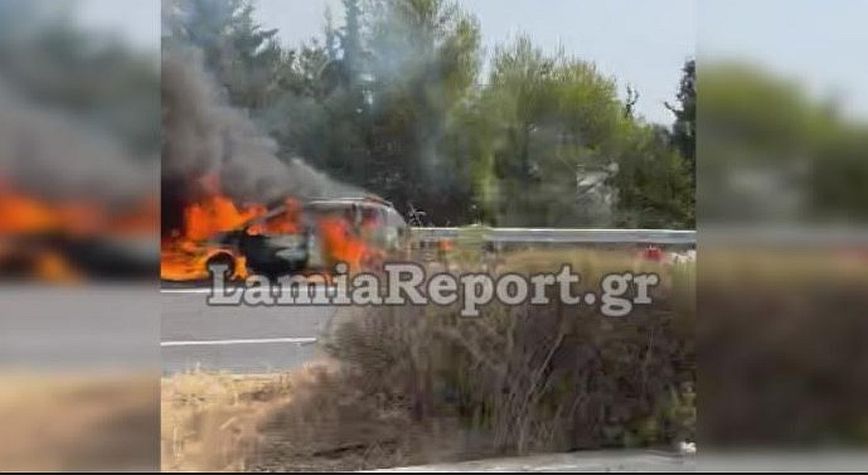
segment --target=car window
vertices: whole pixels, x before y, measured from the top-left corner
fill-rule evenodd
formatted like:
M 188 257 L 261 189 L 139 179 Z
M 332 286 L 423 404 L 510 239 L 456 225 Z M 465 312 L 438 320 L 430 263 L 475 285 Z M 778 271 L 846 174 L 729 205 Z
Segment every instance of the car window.
M 369 207 L 365 206 L 367 207 L 362 208 L 362 226 L 384 226 L 386 221 L 385 216 L 382 210 L 378 208 L 374 207 Z

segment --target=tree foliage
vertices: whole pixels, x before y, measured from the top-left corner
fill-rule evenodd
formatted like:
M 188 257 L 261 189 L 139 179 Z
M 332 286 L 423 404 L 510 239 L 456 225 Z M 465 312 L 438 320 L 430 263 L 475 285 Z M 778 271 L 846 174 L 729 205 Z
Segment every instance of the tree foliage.
M 254 22 L 250 1 L 170 0 L 164 25 L 169 43 L 190 44 L 203 50 L 207 62 L 234 105 L 244 108 L 279 142 L 283 157 L 301 156 L 323 171 L 389 199 L 404 213 L 422 209 L 432 225 L 460 225 L 478 221 L 505 226 L 692 226 L 692 167 L 686 126 L 690 104 L 684 80 L 678 97 L 685 114 L 677 113 L 673 131 L 646 123 L 632 112 L 638 92 L 630 88 L 626 101 L 620 98 L 616 79 L 600 74 L 595 65 L 559 51 L 549 54 L 534 46 L 530 38 L 523 36 L 495 48 L 484 78 L 479 21 L 448 0 L 343 0 L 343 25 L 337 27 L 327 11 L 322 35 L 291 50 L 278 45 L 275 32 Z
M 814 222 L 827 224 L 832 220 L 850 224 L 868 219 L 868 147 L 868 125 L 843 115 L 838 104 L 813 97 L 800 82 L 782 77 L 753 65 L 735 62 L 705 63 L 698 78 L 703 104 L 699 118 L 704 136 L 698 151 L 702 157 L 698 205 L 705 219 L 750 222 Z

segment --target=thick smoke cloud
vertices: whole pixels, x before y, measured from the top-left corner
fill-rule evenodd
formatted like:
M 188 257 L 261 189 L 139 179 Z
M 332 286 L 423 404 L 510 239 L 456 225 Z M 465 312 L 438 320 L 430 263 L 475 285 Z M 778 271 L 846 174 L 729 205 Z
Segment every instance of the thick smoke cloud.
M 277 145 L 272 139 L 258 131 L 253 121 L 242 111 L 228 106 L 214 81 L 205 71 L 200 52 L 188 48 L 162 52 L 162 102 L 163 112 L 162 175 L 164 226 L 172 227 L 172 215 L 182 208 L 184 202 L 195 199 L 203 190 L 197 188 L 197 180 L 207 176 L 218 176 L 224 193 L 241 202 L 251 201 L 269 203 L 291 196 L 303 199 L 355 195 L 360 195 L 362 191 L 339 183 L 318 172 L 297 158 L 282 162 L 277 155 Z
M 86 125 L 74 115 L 36 104 L 24 98 L 0 81 L 0 179 L 19 190 L 39 198 L 58 200 L 91 200 L 110 205 L 129 201 L 156 194 L 157 161 L 139 160 L 114 137 L 94 127 Z

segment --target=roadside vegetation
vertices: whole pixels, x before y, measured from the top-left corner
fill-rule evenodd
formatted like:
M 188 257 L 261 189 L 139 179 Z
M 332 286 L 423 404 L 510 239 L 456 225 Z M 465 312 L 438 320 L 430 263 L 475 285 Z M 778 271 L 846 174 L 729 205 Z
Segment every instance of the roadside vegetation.
M 109 371 L 105 373 L 17 370 L 13 367 L 2 367 L 0 373 L 3 382 L 0 392 L 0 472 L 41 470 L 58 471 L 112 470 L 121 465 L 134 470 L 155 470 L 154 454 L 158 447 L 155 438 L 159 424 L 157 398 L 160 388 L 151 371 Z
M 163 380 L 163 451 L 165 468 L 306 469 L 365 469 L 509 455 L 609 447 L 665 447 L 694 438 L 696 416 L 693 293 L 694 262 L 654 262 L 643 255 L 616 251 L 567 251 L 554 249 L 518 251 L 495 259 L 485 253 L 466 251 L 459 262 L 432 263 L 432 269 L 459 271 L 534 272 L 559 268 L 570 262 L 588 283 L 608 272 L 628 270 L 658 272 L 664 279 L 652 295 L 655 301 L 622 318 L 603 317 L 593 309 L 564 306 L 553 297 L 550 305 L 508 307 L 495 302 L 483 308 L 480 318 L 459 318 L 457 308 L 427 306 L 343 308 L 322 340 L 323 361 L 285 375 L 251 376 L 184 374 Z
M 787 442 L 794 445 L 816 442 L 862 444 L 868 439 L 864 408 L 866 360 L 862 357 L 866 275 L 865 254 L 857 251 L 826 252 L 714 249 L 703 258 L 704 274 L 696 281 L 695 263 L 659 264 L 623 254 L 591 252 L 524 251 L 495 266 L 533 271 L 566 258 L 590 278 L 610 265 L 618 269 L 658 269 L 665 277 L 652 306 L 623 318 L 600 317 L 589 311 L 562 312 L 556 305 L 540 308 L 488 306 L 479 319 L 460 319 L 447 309 L 432 306 L 346 311 L 324 341 L 323 361 L 282 375 L 248 376 L 181 374 L 163 380 L 163 452 L 165 468 L 356 469 L 420 464 L 501 455 L 607 447 L 664 447 L 683 440 L 709 440 L 720 446 Z M 697 393 L 715 392 L 716 396 L 703 403 L 703 433 L 697 434 Z M 696 322 L 694 287 L 699 289 L 698 303 L 710 309 L 707 318 Z M 698 361 L 706 374 L 697 380 Z M 846 395 L 830 389 L 847 388 Z

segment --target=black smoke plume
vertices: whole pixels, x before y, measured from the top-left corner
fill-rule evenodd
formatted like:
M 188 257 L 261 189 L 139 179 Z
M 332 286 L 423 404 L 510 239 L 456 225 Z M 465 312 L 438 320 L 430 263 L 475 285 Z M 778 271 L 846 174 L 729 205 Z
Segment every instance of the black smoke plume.
M 161 92 L 162 98 L 162 219 L 164 233 L 180 227 L 180 211 L 204 191 L 198 184 L 203 177 L 219 176 L 222 191 L 238 202 L 276 203 L 290 196 L 303 199 L 362 195 L 361 191 L 335 181 L 310 167 L 299 158 L 282 159 L 278 157 L 278 147 L 272 139 L 258 130 L 254 122 L 242 111 L 228 105 L 217 84 L 204 68 L 200 52 L 194 49 L 184 48 L 163 52 Z

